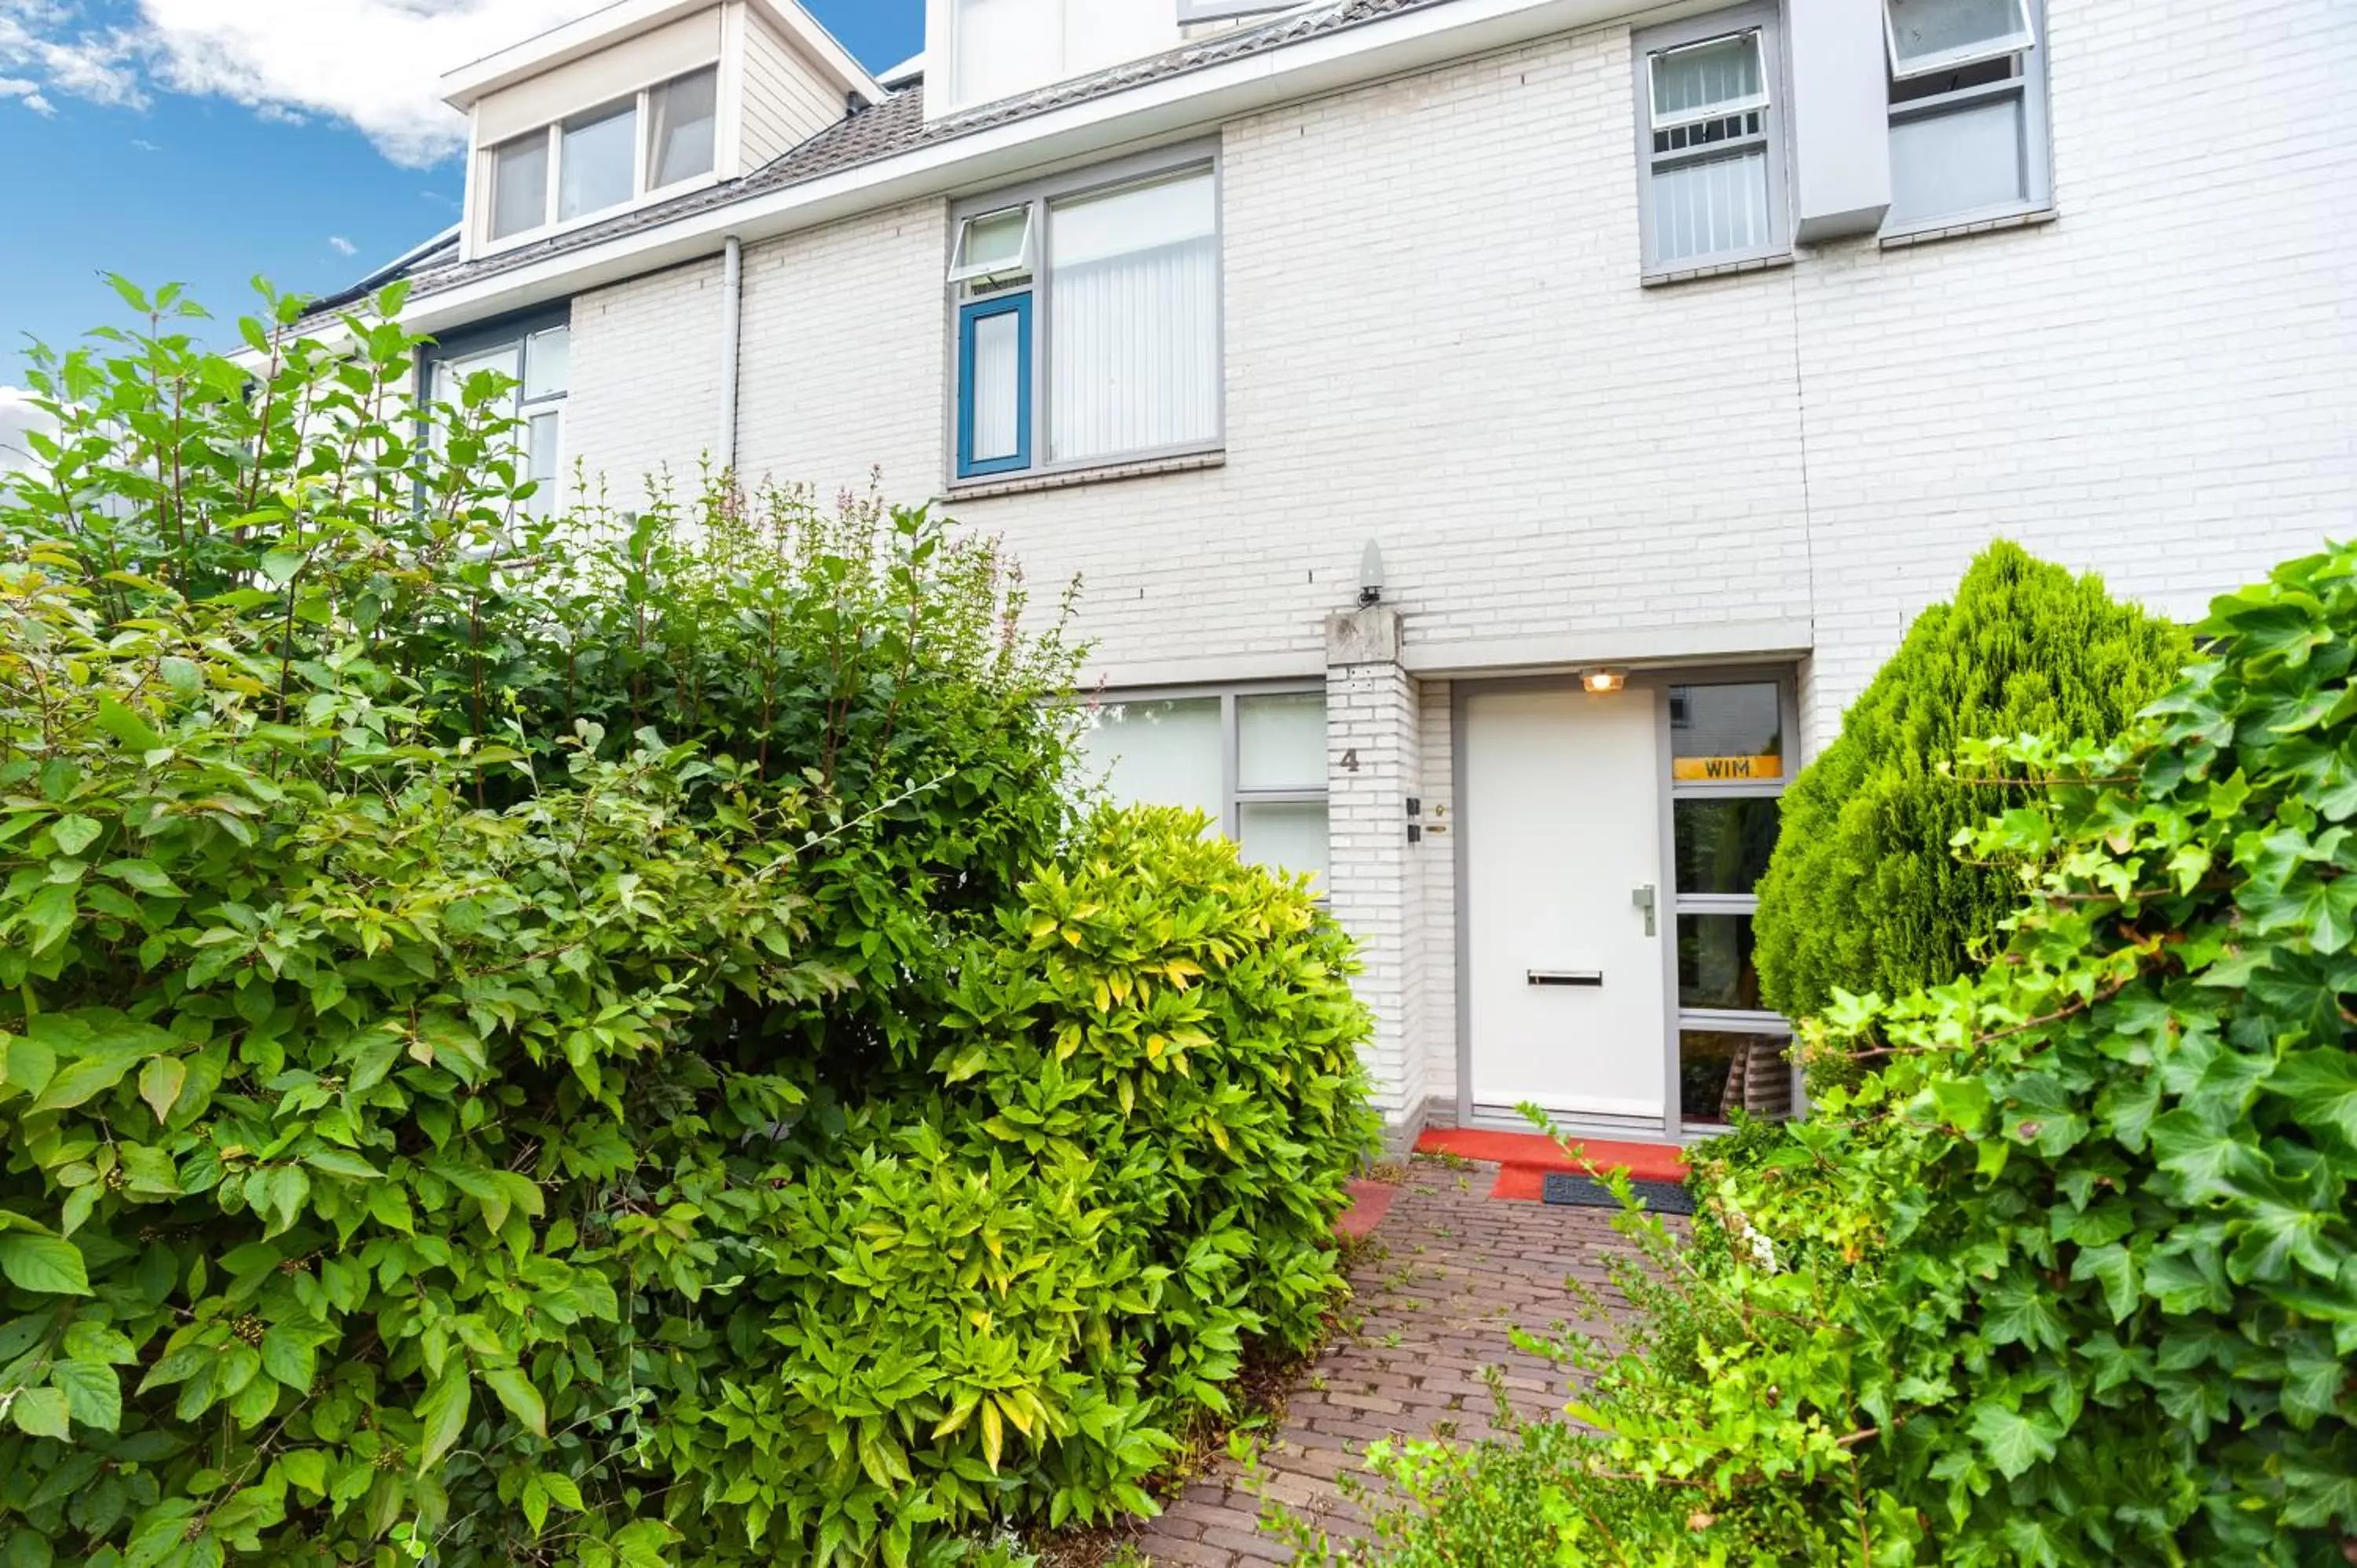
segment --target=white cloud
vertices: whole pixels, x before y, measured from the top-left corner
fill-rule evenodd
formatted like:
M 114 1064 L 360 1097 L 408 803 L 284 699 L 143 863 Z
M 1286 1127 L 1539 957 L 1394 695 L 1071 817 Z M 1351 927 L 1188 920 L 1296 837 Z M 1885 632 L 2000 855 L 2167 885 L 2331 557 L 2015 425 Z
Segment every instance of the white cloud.
M 0 385 L 0 472 L 27 466 L 32 461 L 22 442 L 27 431 L 50 432 L 56 424 L 48 413 L 33 405 L 33 393 L 23 389 Z
M 603 0 L 138 0 L 138 16 L 127 27 L 99 27 L 89 20 L 82 0 L 0 0 L 0 67 L 31 80 L 38 91 L 135 106 L 156 89 L 223 98 L 279 120 L 323 117 L 353 125 L 396 163 L 423 168 L 462 148 L 465 122 L 437 98 L 437 81 L 444 72 L 599 8 Z
M 349 258 L 357 254 L 358 247 L 344 235 L 330 235 L 327 242 L 339 255 Z
M 26 108 L 47 117 L 55 113 L 54 104 L 42 92 L 39 83 L 29 80 L 0 77 L 0 100 L 14 98 L 21 102 Z

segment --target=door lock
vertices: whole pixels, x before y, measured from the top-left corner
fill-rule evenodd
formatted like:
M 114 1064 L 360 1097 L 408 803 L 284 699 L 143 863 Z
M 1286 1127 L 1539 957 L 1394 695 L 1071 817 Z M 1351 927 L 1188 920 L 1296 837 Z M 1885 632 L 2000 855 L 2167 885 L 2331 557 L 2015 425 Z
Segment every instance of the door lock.
M 1645 936 L 1652 937 L 1657 935 L 1658 917 L 1657 887 L 1652 884 L 1636 887 L 1632 894 L 1632 906 L 1643 915 Z

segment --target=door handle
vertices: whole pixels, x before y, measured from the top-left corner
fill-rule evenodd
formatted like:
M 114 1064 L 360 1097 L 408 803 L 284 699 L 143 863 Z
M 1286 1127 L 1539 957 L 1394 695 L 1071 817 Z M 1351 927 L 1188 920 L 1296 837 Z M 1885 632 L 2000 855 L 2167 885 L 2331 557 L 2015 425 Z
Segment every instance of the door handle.
M 1633 889 L 1631 905 L 1642 914 L 1644 921 L 1644 934 L 1649 937 L 1656 936 L 1658 925 L 1658 905 L 1657 887 L 1652 885 L 1644 885 Z

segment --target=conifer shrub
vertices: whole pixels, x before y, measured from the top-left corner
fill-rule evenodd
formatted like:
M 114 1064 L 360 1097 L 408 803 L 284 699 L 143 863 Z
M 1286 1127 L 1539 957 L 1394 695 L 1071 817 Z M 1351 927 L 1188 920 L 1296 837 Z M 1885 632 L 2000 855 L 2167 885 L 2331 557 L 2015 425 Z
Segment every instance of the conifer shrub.
M 1957 780 L 1951 768 L 1967 741 L 2031 734 L 2111 739 L 2169 682 L 2191 650 L 2183 629 L 2111 598 L 2095 576 L 2079 577 L 2000 541 L 1972 564 L 1953 602 L 1928 608 L 1845 717 L 1839 737 L 1803 771 L 1782 800 L 1782 835 L 1760 890 L 1755 956 L 1764 1004 L 1798 1019 L 1823 1012 L 1839 991 L 1890 996 L 1955 979 L 1987 950 L 2002 921 L 2020 906 L 2025 891 L 2011 871 L 1959 858 L 1953 841 L 2011 803 L 2005 795 Z

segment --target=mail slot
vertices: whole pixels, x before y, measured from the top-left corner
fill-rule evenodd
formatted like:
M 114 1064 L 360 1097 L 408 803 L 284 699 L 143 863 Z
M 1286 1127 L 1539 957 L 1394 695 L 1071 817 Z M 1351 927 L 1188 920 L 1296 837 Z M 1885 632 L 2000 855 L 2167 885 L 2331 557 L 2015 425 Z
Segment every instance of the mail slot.
M 1570 987 L 1600 988 L 1605 984 L 1602 972 L 1580 971 L 1534 971 L 1526 972 L 1528 983 L 1535 987 Z

